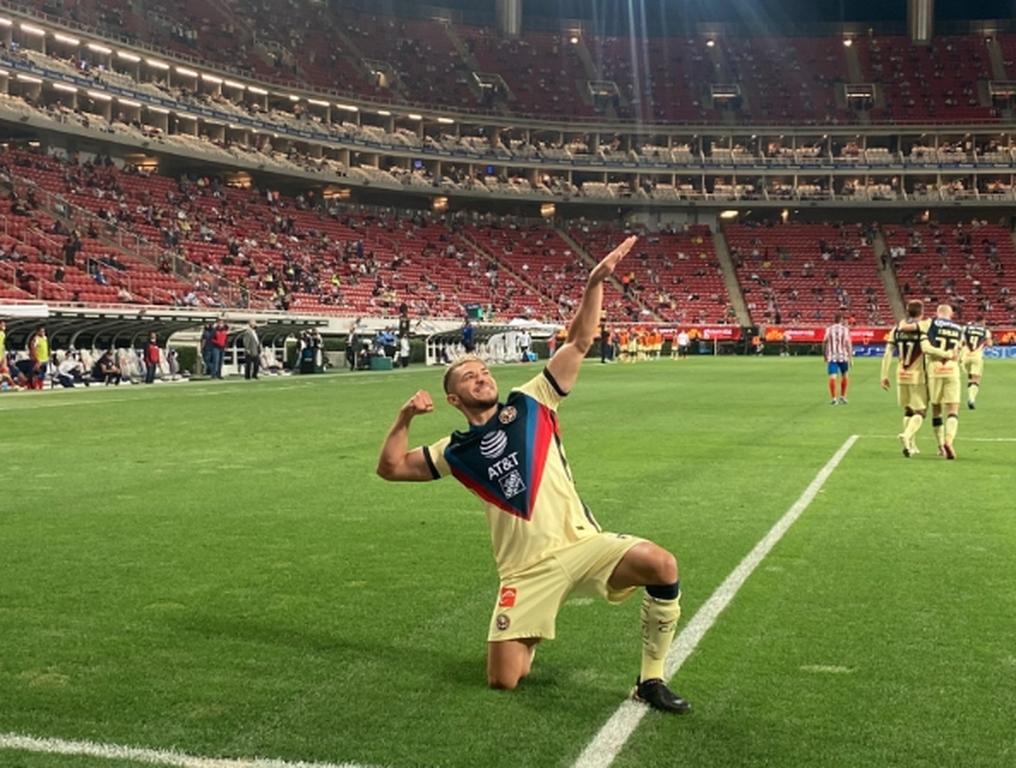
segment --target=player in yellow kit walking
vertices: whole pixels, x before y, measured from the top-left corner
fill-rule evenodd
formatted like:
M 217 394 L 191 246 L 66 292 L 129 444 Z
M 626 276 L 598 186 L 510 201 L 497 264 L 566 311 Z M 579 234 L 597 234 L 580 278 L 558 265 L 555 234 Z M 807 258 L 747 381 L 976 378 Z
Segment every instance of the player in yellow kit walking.
M 967 397 L 967 405 L 970 410 L 975 410 L 975 403 L 979 390 L 983 372 L 984 356 L 985 347 L 992 346 L 993 342 L 990 330 L 985 326 L 983 317 L 978 317 L 975 322 L 965 326 L 963 334 L 963 350 L 960 358 L 962 369 L 966 372 L 968 384 Z
M 680 613 L 678 570 L 674 555 L 656 544 L 634 536 L 603 532 L 578 493 L 560 439 L 557 409 L 577 380 L 579 369 L 597 331 L 603 296 L 603 283 L 637 240 L 631 236 L 593 269 L 566 341 L 540 374 L 499 401 L 497 384 L 482 359 L 470 356 L 453 363 L 443 377 L 446 400 L 466 417 L 468 429 L 414 450 L 407 448 L 411 419 L 434 410 L 429 393 L 419 390 L 401 409 L 383 444 L 377 472 L 388 481 L 427 481 L 452 475 L 484 502 L 500 581 L 488 633 L 487 681 L 492 688 L 512 690 L 529 674 L 537 643 L 554 638 L 557 611 L 572 592 L 595 594 L 617 604 L 641 587 L 645 587 L 641 610 L 642 662 L 633 697 L 661 711 L 679 714 L 689 711 L 689 703 L 668 689 L 664 681 L 664 665 Z
M 898 356 L 896 375 L 898 404 L 903 408 L 903 431 L 899 434 L 903 455 L 908 458 L 919 453 L 915 438 L 924 420 L 928 401 L 928 388 L 925 372 L 925 362 L 921 346 L 921 332 L 918 326 L 923 320 L 923 301 L 912 301 L 907 304 L 907 319 L 899 324 L 890 332 L 882 362 L 880 379 L 882 388 L 888 390 L 890 386 L 889 371 L 894 353 Z
M 944 304 L 938 306 L 935 318 L 920 322 L 922 352 L 927 358 L 927 373 L 929 380 L 929 394 L 933 412 L 933 426 L 941 455 L 950 460 L 957 458 L 954 443 L 958 427 L 960 392 L 961 388 L 959 358 L 963 341 L 963 327 L 952 320 L 953 311 L 951 306 Z M 945 412 L 944 424 L 941 415 Z

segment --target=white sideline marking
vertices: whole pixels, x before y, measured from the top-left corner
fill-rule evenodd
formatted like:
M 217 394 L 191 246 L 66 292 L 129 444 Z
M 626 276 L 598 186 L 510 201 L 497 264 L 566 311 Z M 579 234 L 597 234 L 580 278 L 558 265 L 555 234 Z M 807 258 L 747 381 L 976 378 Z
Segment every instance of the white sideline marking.
M 756 568 L 811 503 L 827 480 L 859 437 L 854 434 L 848 438 L 816 476 L 789 510 L 781 517 L 699 609 L 675 640 L 666 660 L 665 679 L 669 680 L 683 664 Z M 618 708 L 583 751 L 572 768 L 606 768 L 611 765 L 648 710 L 646 706 L 626 699 Z
M 1016 437 L 990 437 L 986 438 L 966 437 L 961 437 L 957 440 L 964 443 L 975 442 L 985 442 L 990 443 L 994 442 L 1001 443 L 1005 443 L 1016 442 Z M 868 439 L 890 439 L 897 440 L 899 435 L 892 435 L 885 434 L 881 435 L 860 435 L 857 437 Z
M 125 760 L 175 768 L 372 768 L 354 763 L 331 763 L 291 762 L 274 759 L 248 758 L 236 759 L 193 756 L 174 751 L 149 749 L 129 746 L 97 743 L 85 741 L 70 741 L 52 738 L 38 738 L 10 733 L 0 733 L 0 750 L 15 750 L 47 754 L 55 754 Z

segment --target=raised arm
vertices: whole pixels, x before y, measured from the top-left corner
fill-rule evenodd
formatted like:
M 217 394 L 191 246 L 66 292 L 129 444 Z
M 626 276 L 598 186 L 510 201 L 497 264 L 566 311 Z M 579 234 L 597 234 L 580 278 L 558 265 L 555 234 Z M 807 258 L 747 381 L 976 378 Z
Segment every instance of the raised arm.
M 386 480 L 393 481 L 425 481 L 435 479 L 421 448 L 408 450 L 409 429 L 412 420 L 416 415 L 433 412 L 433 402 L 428 392 L 420 390 L 403 405 L 383 444 L 377 466 L 377 474 Z
M 636 243 L 637 237 L 633 235 L 629 237 L 605 257 L 591 272 L 578 310 L 569 327 L 565 343 L 548 363 L 547 368 L 562 392 L 566 393 L 570 391 L 576 380 L 582 362 L 591 347 L 599 326 L 603 296 L 603 283 L 614 271 L 617 265 Z

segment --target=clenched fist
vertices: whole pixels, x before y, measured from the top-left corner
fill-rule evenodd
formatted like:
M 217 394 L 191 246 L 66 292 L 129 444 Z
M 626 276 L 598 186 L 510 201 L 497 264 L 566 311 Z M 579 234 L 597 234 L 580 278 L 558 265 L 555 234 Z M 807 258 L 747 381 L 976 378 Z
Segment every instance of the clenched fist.
M 418 415 L 432 412 L 434 408 L 433 402 L 430 394 L 425 390 L 419 390 L 404 404 L 400 411 L 402 416 L 410 419 Z

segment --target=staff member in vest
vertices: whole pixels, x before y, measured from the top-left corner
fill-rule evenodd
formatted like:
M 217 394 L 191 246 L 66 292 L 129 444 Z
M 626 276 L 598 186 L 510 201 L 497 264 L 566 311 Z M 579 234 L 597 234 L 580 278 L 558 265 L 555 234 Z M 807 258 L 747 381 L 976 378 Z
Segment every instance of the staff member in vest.
M 41 390 L 45 383 L 50 353 L 48 339 L 45 327 L 40 324 L 30 338 L 28 344 L 31 363 L 29 382 L 29 388 Z

